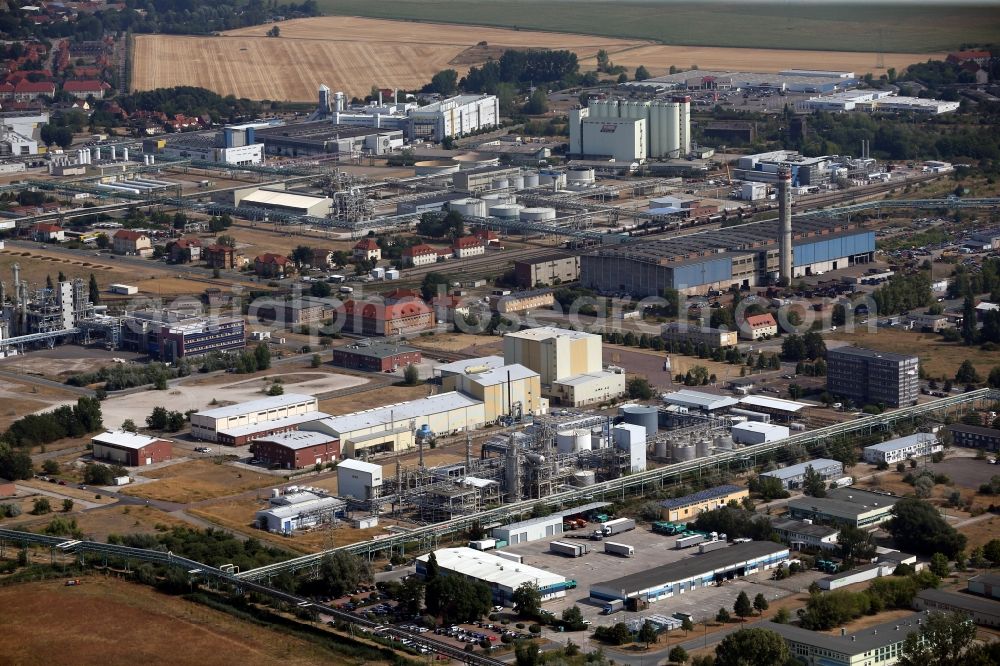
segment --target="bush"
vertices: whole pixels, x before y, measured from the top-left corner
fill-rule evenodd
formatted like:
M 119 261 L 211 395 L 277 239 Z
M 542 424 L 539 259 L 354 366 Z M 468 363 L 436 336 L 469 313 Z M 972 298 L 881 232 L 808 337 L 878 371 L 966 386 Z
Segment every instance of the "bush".
M 541 633 L 541 626 L 537 624 L 531 624 L 528 628 L 529 633 L 536 634 L 536 635 Z

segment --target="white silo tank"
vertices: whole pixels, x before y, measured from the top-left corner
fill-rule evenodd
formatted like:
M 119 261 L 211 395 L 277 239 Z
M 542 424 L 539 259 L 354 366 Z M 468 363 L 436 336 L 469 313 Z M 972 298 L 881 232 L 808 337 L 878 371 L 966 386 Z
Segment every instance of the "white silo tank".
M 484 200 L 476 198 L 467 198 L 449 202 L 448 206 L 450 210 L 457 212 L 464 216 L 481 217 L 485 217 L 487 213 L 487 205 Z
M 679 128 L 680 116 L 680 104 L 676 102 L 668 102 L 667 107 L 668 114 L 666 122 L 665 156 L 675 157 L 680 154 L 680 132 Z
M 595 180 L 595 173 L 593 168 L 572 168 L 567 171 L 567 183 L 582 184 L 593 183 Z
M 506 203 L 494 205 L 489 207 L 489 215 L 493 217 L 508 219 L 516 219 L 519 213 L 523 207 L 520 204 Z
M 155 155 L 151 154 L 150 156 L 149 154 L 149 161 L 150 165 L 154 165 L 155 163 L 156 158 Z
M 537 172 L 531 172 L 523 175 L 523 188 L 531 188 L 539 186 L 539 176 Z
M 734 442 L 731 436 L 722 436 L 720 435 L 715 438 L 714 444 L 717 449 L 724 450 L 730 450 L 734 448 Z
M 711 452 L 712 440 L 706 438 L 698 441 L 696 445 L 696 456 L 699 458 L 710 456 Z
M 518 176 L 513 176 L 508 179 L 509 185 L 512 188 L 516 190 L 520 190 L 524 188 L 524 180 L 523 176 L 517 175 Z
M 101 159 L 100 150 L 100 146 L 94 146 L 90 148 L 91 158 L 91 162 L 97 162 Z
M 590 449 L 595 450 L 605 448 L 606 444 L 604 433 L 602 428 L 592 428 L 590 438 L 591 444 Z
M 571 484 L 578 487 L 593 486 L 596 480 L 596 475 L 594 471 L 584 470 L 573 473 Z
M 591 433 L 588 429 L 583 428 L 575 430 L 574 445 L 574 452 L 584 451 L 591 450 L 592 446 L 591 439 Z
M 559 453 L 572 453 L 574 450 L 576 434 L 574 430 L 565 430 L 556 432 L 556 439 L 557 449 Z
M 499 178 L 492 180 L 491 185 L 492 189 L 505 189 L 509 187 L 509 183 L 507 179 L 503 178 Z
M 109 159 L 113 161 L 117 159 L 117 155 L 116 146 L 112 145 L 110 146 L 109 147 Z
M 124 161 L 128 161 L 129 159 L 129 152 L 128 148 L 123 148 L 122 151 L 122 160 Z
M 519 213 L 519 219 L 524 222 L 536 222 L 552 220 L 556 219 L 556 213 L 555 208 L 545 207 L 522 208 Z
M 89 152 L 83 149 L 77 150 L 77 163 L 81 165 L 87 164 L 89 159 Z

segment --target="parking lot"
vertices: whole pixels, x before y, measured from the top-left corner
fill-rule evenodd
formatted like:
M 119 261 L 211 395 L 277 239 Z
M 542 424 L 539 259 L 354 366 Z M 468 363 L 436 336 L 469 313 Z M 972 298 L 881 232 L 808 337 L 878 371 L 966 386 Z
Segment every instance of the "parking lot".
M 596 626 L 624 621 L 639 615 L 690 613 L 696 622 L 713 617 L 721 606 L 730 609 L 741 589 L 752 598 L 760 592 L 770 601 L 790 595 L 824 575 L 817 571 L 806 572 L 784 581 L 771 581 L 769 571 L 742 579 L 729 581 L 718 587 L 703 588 L 652 603 L 647 610 L 637 613 L 620 612 L 608 617 L 601 613 L 602 605 L 591 601 L 588 594 L 591 585 L 697 556 L 697 547 L 680 550 L 675 549 L 676 537 L 659 535 L 640 525 L 634 530 L 613 536 L 609 540 L 634 546 L 635 556 L 628 558 L 603 553 L 603 542 L 573 539 L 573 535 L 587 535 L 595 529 L 596 522 L 587 527 L 567 533 L 558 539 L 573 543 L 586 543 L 591 546 L 591 552 L 579 558 L 572 558 L 548 552 L 550 538 L 509 547 L 505 551 L 522 555 L 524 564 L 547 570 L 577 581 L 577 589 L 568 591 L 566 597 L 546 602 L 543 607 L 557 616 L 566 608 L 577 604 L 586 618 Z

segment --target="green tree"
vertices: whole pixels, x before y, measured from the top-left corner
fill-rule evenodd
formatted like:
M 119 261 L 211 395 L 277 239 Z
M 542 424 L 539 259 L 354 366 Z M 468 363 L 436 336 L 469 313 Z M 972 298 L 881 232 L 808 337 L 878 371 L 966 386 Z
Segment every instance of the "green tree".
M 980 382 L 981 378 L 970 360 L 967 359 L 963 361 L 955 375 L 955 382 L 962 384 L 976 384 Z
M 440 294 L 446 294 L 451 280 L 447 275 L 432 271 L 426 274 L 423 279 L 421 285 L 421 293 L 424 299 L 429 301 Z
M 416 616 L 420 611 L 424 590 L 424 583 L 418 578 L 414 576 L 408 576 L 400 585 L 395 597 L 398 602 L 399 608 L 408 616 Z
M 132 419 L 126 419 L 122 422 L 121 429 L 124 431 L 129 432 L 136 433 L 138 429 L 135 423 Z
M 948 558 L 943 554 L 938 552 L 932 555 L 929 566 L 931 572 L 937 576 L 942 578 L 947 576 L 950 572 L 950 566 Z
M 457 90 L 458 80 L 458 74 L 456 70 L 452 69 L 445 69 L 434 74 L 429 85 L 426 89 L 429 92 L 433 92 L 445 96 L 449 96 L 454 95 Z
M 931 555 L 937 551 L 951 558 L 965 547 L 967 539 L 944 520 L 936 508 L 927 502 L 918 498 L 904 497 L 893 506 L 892 512 L 893 518 L 887 523 L 887 528 L 894 538 L 896 545 L 904 551 L 916 554 Z
M 929 614 L 921 625 L 919 632 L 910 633 L 904 641 L 899 662 L 900 666 L 925 666 L 929 664 L 936 666 L 958 666 L 964 663 L 963 654 L 972 644 L 976 635 L 976 628 L 967 615 L 960 613 L 945 613 L 934 611 Z
M 353 554 L 338 550 L 324 556 L 320 562 L 318 579 L 320 584 L 333 596 L 338 597 L 356 589 L 362 583 L 372 582 L 373 576 L 370 564 L 365 560 Z
M 990 372 L 987 381 L 988 386 L 991 388 L 1000 388 L 1000 366 L 995 366 Z
M 687 651 L 682 646 L 678 645 L 671 649 L 668 655 L 668 661 L 679 664 L 685 664 L 689 658 Z
M 742 620 L 753 614 L 753 606 L 748 596 L 745 591 L 740 591 L 739 595 L 738 595 L 733 607 L 734 611 Z
M 872 535 L 869 531 L 847 524 L 839 527 L 838 536 L 838 544 L 840 548 L 840 554 L 843 559 L 855 562 L 860 560 L 869 559 L 875 554 L 875 546 L 872 540 Z
M 645 66 L 640 65 L 636 69 L 634 73 L 634 81 L 643 81 L 652 78 L 648 70 Z
M 492 600 L 492 595 L 488 586 L 481 581 L 467 579 L 457 576 L 438 576 L 426 584 L 425 601 L 429 612 L 434 615 L 439 615 L 445 623 L 469 622 L 477 620 L 490 611 Z M 432 600 L 436 607 L 432 609 Z
M 976 311 L 973 296 L 967 295 L 964 300 L 963 307 L 963 318 L 961 331 L 962 339 L 966 345 L 970 345 L 974 344 L 976 337 Z
M 419 371 L 416 365 L 411 363 L 406 366 L 403 373 L 404 382 L 406 385 L 413 386 L 419 382 Z
M 810 464 L 805 469 L 803 484 L 803 491 L 805 495 L 821 498 L 826 496 L 826 485 L 821 476 Z
M 162 431 L 167 429 L 169 417 L 169 412 L 165 407 L 159 406 L 155 406 L 150 415 L 146 417 L 146 423 L 148 428 Z
M 651 621 L 646 620 L 643 624 L 638 634 L 638 640 L 643 642 L 648 649 L 650 643 L 656 643 L 658 638 L 657 632 Z
M 45 497 L 38 497 L 33 500 L 33 507 L 31 513 L 35 515 L 43 515 L 51 512 L 51 504 L 49 499 Z
M 716 649 L 716 666 L 772 666 L 785 664 L 791 656 L 786 643 L 780 635 L 772 631 L 759 628 L 742 629 L 727 636 L 722 640 Z
M 277 382 L 273 382 L 267 390 L 267 396 L 278 396 L 284 394 L 284 388 L 282 384 Z
M 791 617 L 790 613 L 787 608 L 783 607 L 778 610 L 773 619 L 774 622 L 781 624 L 786 624 L 790 622 Z
M 753 601 L 753 608 L 761 615 L 769 608 L 769 604 L 766 598 L 763 593 L 758 593 L 755 597 Z
M 982 556 L 987 560 L 995 567 L 1000 565 L 1000 539 L 992 539 L 982 547 Z
M 539 666 L 542 662 L 539 645 L 530 641 L 520 640 L 515 643 L 515 666 Z
M 789 397 L 793 400 L 798 400 L 802 395 L 802 389 L 800 385 L 796 383 L 791 383 L 788 388 Z
M 685 632 L 685 636 L 694 629 L 694 625 L 690 617 L 686 616 L 682 618 L 682 622 L 681 629 Z
M 48 474 L 53 475 L 58 473 L 60 468 L 58 462 L 52 459 L 46 459 L 42 464 L 42 471 Z
M 731 619 L 731 615 L 727 609 L 723 607 L 718 610 L 716 617 L 716 622 L 723 623 L 728 623 Z
M 324 281 L 315 281 L 310 286 L 310 295 L 317 298 L 326 298 L 331 295 L 332 291 L 331 285 Z
M 67 498 L 62 501 L 62 512 L 69 512 L 73 510 L 74 506 L 74 500 Z
M 628 380 L 627 385 L 627 392 L 630 399 L 647 400 L 652 398 L 653 392 L 648 380 L 648 378 L 637 376 Z
M 292 250 L 290 257 L 297 268 L 301 268 L 305 265 L 310 265 L 312 260 L 313 253 L 312 248 L 304 245 L 299 245 Z
M 514 592 L 512 596 L 515 611 L 524 617 L 532 619 L 537 619 L 541 610 L 542 596 L 539 588 L 535 583 L 529 582 L 524 582 Z
M 271 368 L 271 352 L 269 346 L 265 343 L 260 343 L 254 350 L 254 358 L 257 370 L 265 370 Z
M 549 108 L 547 92 L 544 87 L 538 86 L 531 95 L 528 101 L 523 108 L 523 112 L 528 115 L 541 115 L 547 113 Z
M 95 275 L 91 272 L 89 279 L 88 297 L 91 303 L 95 305 L 100 304 L 100 290 Z M 99 236 L 108 237 L 103 234 Z
M 310 364 L 312 368 L 319 368 L 322 364 L 322 359 L 320 354 L 314 353 L 311 358 Z
M 567 631 L 583 631 L 586 627 L 581 610 L 576 604 L 563 610 L 561 617 L 564 626 Z

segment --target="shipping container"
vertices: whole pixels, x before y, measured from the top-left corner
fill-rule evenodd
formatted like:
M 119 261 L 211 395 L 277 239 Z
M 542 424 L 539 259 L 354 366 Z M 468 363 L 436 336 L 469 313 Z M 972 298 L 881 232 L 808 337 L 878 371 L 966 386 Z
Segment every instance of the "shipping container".
M 716 550 L 727 547 L 728 543 L 722 540 L 717 540 L 699 544 L 699 553 L 704 553 Z
M 624 606 L 624 602 L 621 600 L 613 600 L 605 604 L 601 612 L 606 615 L 610 615 L 616 612 L 623 610 Z
M 625 557 L 634 557 L 634 550 L 633 546 L 625 544 L 606 541 L 604 543 L 604 552 Z
M 500 550 L 495 550 L 492 554 L 496 556 L 519 564 L 523 563 L 523 556 L 518 554 Z
M 702 543 L 707 539 L 703 534 L 693 534 L 677 538 L 676 548 L 681 549 L 690 547 Z
M 554 541 L 549 544 L 550 548 L 550 552 L 570 557 L 580 557 L 588 553 L 588 547 L 586 543 L 581 543 L 577 544 L 558 541 Z
M 478 550 L 483 551 L 495 549 L 497 544 L 495 539 L 482 539 L 480 540 L 473 540 L 469 542 L 469 547 Z

